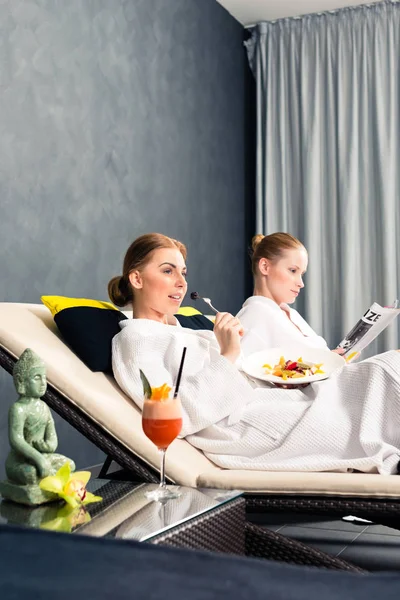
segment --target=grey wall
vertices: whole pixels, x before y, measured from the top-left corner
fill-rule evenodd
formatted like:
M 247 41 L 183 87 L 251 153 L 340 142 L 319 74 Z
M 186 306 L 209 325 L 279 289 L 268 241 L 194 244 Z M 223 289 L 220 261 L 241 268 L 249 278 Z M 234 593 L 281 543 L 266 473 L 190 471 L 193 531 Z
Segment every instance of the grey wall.
M 246 146 L 253 121 L 248 109 L 248 73 L 242 42 L 243 29 L 213 0 L 3 0 L 0 4 L 0 178 L 1 301 L 38 302 L 42 293 L 106 298 L 106 285 L 111 276 L 120 273 L 122 257 L 129 243 L 140 234 L 156 230 L 183 240 L 188 246 L 189 289 L 211 297 L 218 308 L 237 312 L 246 294 L 247 266 L 245 251 L 252 225 L 244 208 L 251 194 L 251 171 Z M 101 461 L 103 454 L 58 418 L 59 451 L 73 456 L 80 467 Z M 0 374 L 0 476 L 7 448 L 7 410 L 15 396 L 9 375 Z

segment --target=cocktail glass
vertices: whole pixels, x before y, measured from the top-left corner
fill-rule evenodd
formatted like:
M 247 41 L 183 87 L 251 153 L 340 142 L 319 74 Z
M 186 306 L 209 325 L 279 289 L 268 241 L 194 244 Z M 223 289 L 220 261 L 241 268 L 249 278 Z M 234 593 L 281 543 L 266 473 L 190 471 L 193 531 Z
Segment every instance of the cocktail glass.
M 179 398 L 172 395 L 167 398 L 160 400 L 145 399 L 142 414 L 142 427 L 145 434 L 157 447 L 161 455 L 160 476 L 160 483 L 157 489 L 146 493 L 146 497 L 158 501 L 166 500 L 178 497 L 181 495 L 178 491 L 167 488 L 165 480 L 165 460 L 166 450 L 172 442 L 180 433 L 182 426 L 182 410 Z

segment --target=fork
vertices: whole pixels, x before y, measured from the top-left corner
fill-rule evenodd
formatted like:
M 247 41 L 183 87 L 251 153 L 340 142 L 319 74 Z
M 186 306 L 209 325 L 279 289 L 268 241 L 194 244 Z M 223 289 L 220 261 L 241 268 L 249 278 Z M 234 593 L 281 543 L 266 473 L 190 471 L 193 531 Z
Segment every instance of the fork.
M 201 299 L 207 304 L 208 304 L 211 309 L 216 313 L 220 312 L 212 305 L 210 298 L 201 297 L 197 292 L 192 292 L 190 295 L 191 299 L 195 300 L 200 299 Z

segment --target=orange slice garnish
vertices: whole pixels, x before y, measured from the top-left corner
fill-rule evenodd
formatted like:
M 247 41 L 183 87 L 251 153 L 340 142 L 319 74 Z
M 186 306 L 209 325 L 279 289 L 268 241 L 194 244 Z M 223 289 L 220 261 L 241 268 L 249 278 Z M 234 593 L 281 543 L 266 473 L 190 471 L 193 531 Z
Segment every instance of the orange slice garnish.
M 151 400 L 161 401 L 162 400 L 167 399 L 172 388 L 165 383 L 162 386 L 154 388 L 152 386 L 151 390 L 152 390 Z

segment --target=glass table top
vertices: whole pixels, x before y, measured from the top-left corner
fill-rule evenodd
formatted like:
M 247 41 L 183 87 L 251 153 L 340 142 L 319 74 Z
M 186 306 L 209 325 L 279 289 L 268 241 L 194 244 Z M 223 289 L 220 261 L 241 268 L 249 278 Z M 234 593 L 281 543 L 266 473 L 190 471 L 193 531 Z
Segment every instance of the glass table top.
M 178 490 L 181 495 L 164 503 L 154 501 L 147 499 L 144 493 L 157 488 L 157 484 L 137 484 L 117 480 L 93 479 L 88 483 L 87 490 L 102 497 L 102 501 L 78 508 L 71 512 L 62 504 L 55 502 L 35 507 L 28 507 L 3 500 L 0 503 L 0 525 L 12 524 L 88 535 L 147 541 L 153 537 L 187 521 L 214 509 L 241 496 L 242 492 L 238 490 L 222 490 L 176 486 L 167 486 Z

